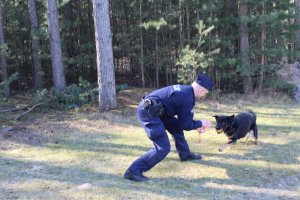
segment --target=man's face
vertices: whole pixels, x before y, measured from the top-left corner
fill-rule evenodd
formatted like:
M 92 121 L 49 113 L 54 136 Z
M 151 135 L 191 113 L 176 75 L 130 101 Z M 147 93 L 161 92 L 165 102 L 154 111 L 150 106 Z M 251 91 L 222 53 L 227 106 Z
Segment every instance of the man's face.
M 208 92 L 209 91 L 205 88 L 201 86 L 200 87 L 196 93 L 195 97 L 198 101 L 202 99 L 201 98 L 205 96 Z

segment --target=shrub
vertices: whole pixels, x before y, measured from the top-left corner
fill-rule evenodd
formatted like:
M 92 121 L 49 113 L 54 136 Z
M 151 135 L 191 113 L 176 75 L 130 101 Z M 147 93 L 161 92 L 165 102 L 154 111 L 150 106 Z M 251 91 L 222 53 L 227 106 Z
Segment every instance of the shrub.
M 290 96 L 292 96 L 294 95 L 296 90 L 296 86 L 293 84 L 289 83 L 286 81 L 279 79 L 269 78 L 271 79 L 266 79 L 265 84 L 268 87 L 270 87 L 280 91 L 286 93 Z

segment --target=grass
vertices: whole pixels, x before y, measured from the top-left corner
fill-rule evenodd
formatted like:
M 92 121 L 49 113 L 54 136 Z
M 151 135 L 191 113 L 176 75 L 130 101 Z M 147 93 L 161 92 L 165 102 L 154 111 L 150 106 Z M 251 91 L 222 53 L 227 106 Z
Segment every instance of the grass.
M 257 113 L 259 133 L 262 145 L 246 144 L 241 139 L 234 148 L 221 153 L 217 151 L 220 145 L 226 142 L 226 136 L 217 134 L 212 129 L 202 135 L 202 144 L 197 143 L 198 135 L 195 131 L 186 132 L 186 138 L 192 151 L 203 155 L 203 160 L 191 162 L 179 162 L 171 136 L 172 151 L 166 158 L 146 174 L 151 179 L 147 182 L 137 183 L 123 179 L 123 174 L 130 164 L 139 156 L 152 147 L 152 144 L 138 124 L 133 109 L 139 98 L 133 95 L 139 92 L 128 90 L 119 94 L 119 99 L 123 105 L 117 110 L 105 113 L 90 111 L 75 113 L 69 112 L 49 111 L 49 113 L 33 113 L 16 125 L 27 128 L 7 133 L 0 132 L 0 199 L 176 199 L 300 199 L 300 156 L 299 152 L 300 132 L 300 111 L 299 104 L 272 101 L 270 104 L 260 99 L 233 99 L 227 98 L 222 101 L 216 102 L 207 100 L 195 109 L 196 118 L 206 118 L 214 121 L 212 116 L 216 114 L 233 114 L 245 109 L 252 109 Z M 16 124 L 7 120 L 1 126 Z

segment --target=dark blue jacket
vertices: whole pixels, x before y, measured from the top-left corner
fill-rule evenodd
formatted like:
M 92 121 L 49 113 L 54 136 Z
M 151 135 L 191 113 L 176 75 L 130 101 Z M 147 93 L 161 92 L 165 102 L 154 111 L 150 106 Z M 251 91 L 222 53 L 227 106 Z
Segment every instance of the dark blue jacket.
M 179 126 L 184 130 L 191 130 L 196 129 L 202 126 L 202 124 L 200 120 L 195 121 L 194 119 L 193 121 L 194 113 L 195 100 L 194 91 L 192 87 L 193 86 L 183 85 L 174 85 L 166 87 L 154 91 L 145 97 L 146 98 L 150 96 L 157 97 L 161 103 L 163 103 L 165 109 L 165 113 L 166 117 L 174 117 L 176 114 L 179 122 Z

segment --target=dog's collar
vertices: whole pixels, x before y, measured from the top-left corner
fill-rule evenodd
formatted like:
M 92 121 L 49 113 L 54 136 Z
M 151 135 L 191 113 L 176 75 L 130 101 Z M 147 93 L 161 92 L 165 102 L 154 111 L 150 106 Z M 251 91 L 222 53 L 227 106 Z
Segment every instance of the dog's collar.
M 230 131 L 229 129 L 229 131 L 225 131 L 222 129 L 225 135 L 230 139 L 234 137 L 234 134 L 230 135 L 232 133 L 236 130 L 233 126 L 232 124 Z
M 231 139 L 235 136 L 234 135 L 230 135 L 225 132 L 223 133 L 230 139 Z

